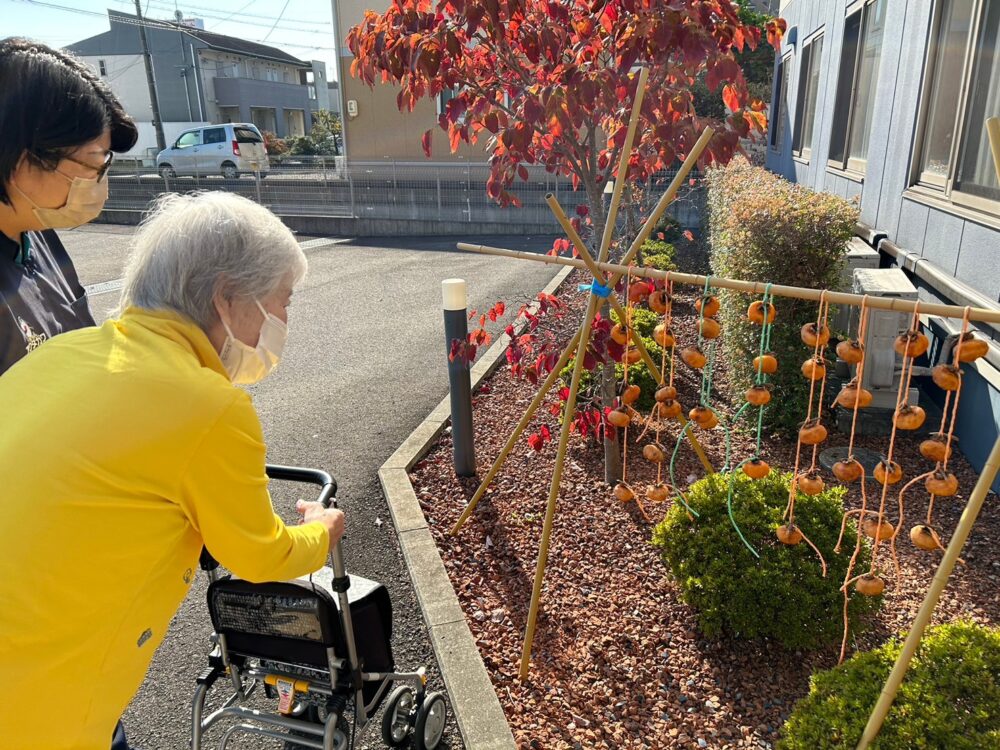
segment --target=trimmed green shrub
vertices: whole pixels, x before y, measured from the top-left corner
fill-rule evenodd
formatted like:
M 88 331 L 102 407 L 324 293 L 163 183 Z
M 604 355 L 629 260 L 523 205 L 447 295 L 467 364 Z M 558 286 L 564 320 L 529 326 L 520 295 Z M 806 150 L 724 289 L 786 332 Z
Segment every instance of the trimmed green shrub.
M 726 167 L 710 169 L 707 174 L 712 273 L 717 276 L 818 289 L 839 289 L 846 245 L 853 233 L 858 216 L 857 206 L 839 197 L 813 191 L 791 183 L 738 157 Z M 779 372 L 771 377 L 775 396 L 764 415 L 766 425 L 773 428 L 795 429 L 805 416 L 809 390 L 799 371 L 802 363 L 811 353 L 800 340 L 800 326 L 817 319 L 817 303 L 778 297 L 774 302 L 777 314 L 771 346 L 779 361 Z M 732 292 L 722 292 L 720 318 L 725 332 L 724 343 L 730 374 L 731 397 L 739 401 L 754 377 L 752 361 L 759 351 L 760 327 L 749 323 L 745 314 L 753 296 Z
M 647 240 L 642 246 L 641 251 L 642 265 L 664 271 L 668 271 L 678 270 L 675 262 L 676 254 L 674 246 L 667 242 L 656 240 Z
M 881 731 L 871 747 L 875 750 L 981 750 L 1000 747 L 1000 630 L 962 621 L 930 628 L 922 640 Z M 786 723 L 777 750 L 852 750 L 860 739 L 868 719 L 901 648 L 901 640 L 892 640 L 876 650 L 857 654 L 838 667 L 813 674 L 809 694 L 799 702 Z
M 681 589 L 682 598 L 697 611 L 700 629 L 708 638 L 729 635 L 744 639 L 771 637 L 790 649 L 810 649 L 839 641 L 843 631 L 843 596 L 840 591 L 855 538 L 854 524 L 849 522 L 841 555 L 833 552 L 840 530 L 845 489 L 833 487 L 816 496 L 799 495 L 795 505 L 796 523 L 822 552 L 829 569 L 823 578 L 818 558 L 805 542 L 790 547 L 778 541 L 774 531 L 784 523 L 782 516 L 787 502 L 791 475 L 772 471 L 766 478 L 751 480 L 740 471 L 736 476 L 732 506 L 733 515 L 743 534 L 760 554 L 759 560 L 747 549 L 729 520 L 727 505 L 730 474 L 713 473 L 692 485 L 686 493 L 687 503 L 700 515 L 692 520 L 678 501 L 654 531 L 653 544 L 661 549 L 665 561 Z M 852 592 L 849 609 L 853 630 L 860 624 L 861 616 L 878 605 L 880 598 L 868 598 Z M 858 569 L 866 569 L 870 558 L 866 544 L 857 562 Z

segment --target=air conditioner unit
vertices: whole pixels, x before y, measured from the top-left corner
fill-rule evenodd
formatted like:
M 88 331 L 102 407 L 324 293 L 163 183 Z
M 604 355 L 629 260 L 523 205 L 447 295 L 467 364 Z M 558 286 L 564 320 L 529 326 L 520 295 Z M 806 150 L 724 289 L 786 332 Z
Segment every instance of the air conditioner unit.
M 860 269 L 875 269 L 879 268 L 880 256 L 878 251 L 872 248 L 862 239 L 858 237 L 853 237 L 848 244 L 845 256 L 845 261 L 840 289 L 852 289 L 854 271 Z M 842 305 L 837 310 L 832 322 L 832 326 L 835 331 L 848 333 L 851 338 L 856 337 L 858 318 L 856 308 L 846 305 Z
M 864 344 L 866 354 L 862 386 L 873 393 L 872 408 L 895 409 L 902 363 L 902 357 L 895 353 L 894 342 L 897 337 L 909 329 L 912 321 L 912 314 L 872 309 L 869 315 Z M 872 297 L 893 298 L 914 301 L 918 299 L 917 290 L 902 270 L 897 268 L 887 269 L 876 269 L 860 268 L 853 272 L 853 293 Z M 907 396 L 908 404 L 917 405 L 918 389 L 911 387 Z M 853 320 L 856 326 L 859 322 L 859 314 L 856 307 Z

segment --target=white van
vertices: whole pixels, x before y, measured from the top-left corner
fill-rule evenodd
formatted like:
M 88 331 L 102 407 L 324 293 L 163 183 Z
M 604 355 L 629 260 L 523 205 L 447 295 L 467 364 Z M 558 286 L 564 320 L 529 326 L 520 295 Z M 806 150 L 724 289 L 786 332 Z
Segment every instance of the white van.
M 263 137 L 255 125 L 247 123 L 228 123 L 190 129 L 181 133 L 173 145 L 160 152 L 156 158 L 158 173 L 165 178 L 171 178 L 181 175 L 221 175 L 227 179 L 238 179 L 241 173 L 258 173 L 265 177 L 269 169 L 269 161 Z

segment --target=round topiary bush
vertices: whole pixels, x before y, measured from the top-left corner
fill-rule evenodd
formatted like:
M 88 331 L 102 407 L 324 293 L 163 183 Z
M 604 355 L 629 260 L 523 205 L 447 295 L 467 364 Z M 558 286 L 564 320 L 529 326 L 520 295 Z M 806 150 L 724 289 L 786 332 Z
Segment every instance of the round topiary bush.
M 875 750 L 981 750 L 1000 747 L 1000 629 L 959 622 L 927 630 L 880 733 L 871 747 Z M 846 750 L 855 748 L 882 688 L 901 649 L 901 641 L 894 640 L 873 651 L 857 654 L 838 667 L 814 674 L 809 694 L 797 704 L 785 727 L 777 750 Z
M 822 552 L 829 568 L 825 578 L 816 554 L 804 542 L 788 547 L 777 540 L 775 530 L 784 523 L 782 517 L 787 501 L 791 475 L 772 471 L 766 478 L 753 480 L 737 472 L 732 503 L 733 515 L 743 534 L 761 555 L 758 560 L 743 543 L 731 523 L 727 509 L 730 474 L 716 473 L 694 483 L 685 494 L 688 503 L 700 516 L 692 520 L 678 501 L 654 532 L 653 544 L 661 548 L 664 559 L 681 588 L 682 599 L 696 610 L 701 631 L 708 637 L 727 635 L 745 639 L 771 637 L 790 649 L 809 649 L 839 641 L 843 631 L 843 596 L 840 590 L 853 547 L 856 527 L 849 521 L 842 554 L 834 554 L 843 514 L 844 488 L 835 487 L 815 496 L 798 495 L 795 508 L 796 523 Z M 858 627 L 863 615 L 878 606 L 880 598 L 867 598 L 852 591 L 849 607 L 852 630 Z M 858 569 L 867 568 L 870 558 L 866 543 L 857 562 Z

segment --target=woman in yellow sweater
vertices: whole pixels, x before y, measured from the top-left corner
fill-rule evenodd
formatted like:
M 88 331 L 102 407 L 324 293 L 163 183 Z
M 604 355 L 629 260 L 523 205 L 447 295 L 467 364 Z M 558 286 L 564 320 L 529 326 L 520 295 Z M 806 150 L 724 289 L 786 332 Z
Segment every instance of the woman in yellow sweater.
M 318 569 L 343 530 L 342 512 L 299 501 L 303 524 L 288 528 L 274 512 L 268 494 L 262 430 L 248 394 L 233 384 L 258 382 L 278 363 L 284 343 L 291 290 L 304 276 L 307 262 L 291 233 L 267 209 L 229 193 L 165 197 L 140 229 L 126 277 L 122 316 L 103 325 L 62 334 L 20 361 L 0 379 L 0 671 L 0 746 L 7 750 L 107 750 L 116 721 L 136 691 L 174 613 L 190 586 L 202 545 L 235 574 L 252 581 L 291 579 Z M 62 695 L 54 713 L 44 694 Z

